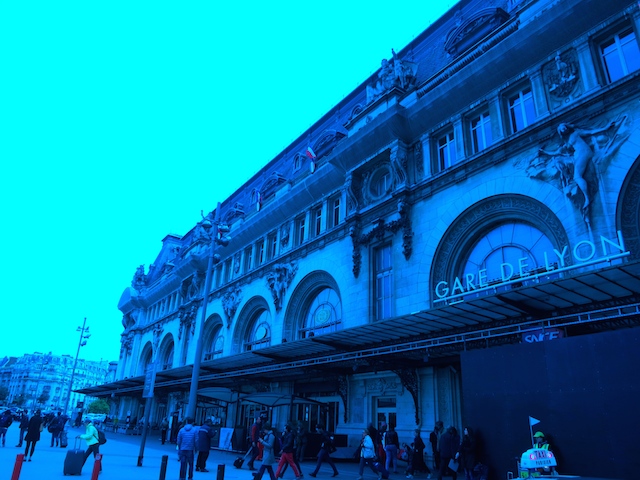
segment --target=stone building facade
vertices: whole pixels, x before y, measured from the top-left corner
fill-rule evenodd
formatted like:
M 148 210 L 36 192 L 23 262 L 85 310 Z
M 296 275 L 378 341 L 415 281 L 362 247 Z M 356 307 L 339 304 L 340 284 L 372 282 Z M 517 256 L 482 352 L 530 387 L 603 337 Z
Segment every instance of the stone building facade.
M 541 416 L 563 450 L 565 471 L 623 477 L 634 468 L 632 455 L 615 460 L 613 441 L 606 443 L 607 466 L 585 466 L 576 437 L 588 439 L 594 423 L 568 422 L 574 407 L 590 414 L 589 397 L 606 406 L 612 389 L 591 389 L 594 382 L 614 382 L 604 373 L 617 367 L 614 351 L 635 358 L 640 300 L 640 177 L 638 3 L 618 0 L 462 0 L 407 46 L 383 60 L 381 68 L 183 236 L 167 235 L 157 259 L 148 269 L 141 266 L 119 301 L 124 327 L 117 382 L 87 391 L 117 399 L 119 416 L 131 411 L 140 416 L 144 375 L 150 365 L 156 365 L 156 391 L 150 414 L 157 419 L 185 408 L 198 337 L 203 340 L 198 416 L 214 414 L 228 427 L 247 427 L 256 409 L 238 397 L 268 392 L 295 395 L 323 405 L 296 403 L 272 411 L 276 423 L 290 419 L 320 422 L 343 436 L 345 452 L 356 447 L 363 424 L 394 424 L 402 441 L 409 441 L 416 426 L 426 435 L 438 420 L 457 427 L 476 426 L 485 446 L 482 456 L 498 478 L 513 468 L 512 461 L 528 444 L 527 415 Z M 602 429 L 622 435 L 627 398 L 633 398 L 633 380 L 612 383 L 618 406 Z M 210 224 L 231 228 L 228 247 L 212 241 Z M 553 382 L 560 370 L 571 390 L 589 392 L 573 399 Z M 204 292 L 211 244 L 216 253 L 210 291 Z M 603 368 L 576 374 L 592 362 Z M 585 353 L 578 362 L 567 352 Z M 536 374 L 523 373 L 535 364 Z
M 59 411 L 64 410 L 68 396 L 74 362 L 74 358 L 67 355 L 42 354 L 37 352 L 33 354 L 26 354 L 20 357 L 12 357 L 11 361 L 0 367 L 0 382 L 8 388 L 9 394 L 6 400 L 6 404 L 17 404 L 31 411 L 35 409 Z M 115 380 L 115 364 L 111 366 L 107 361 L 93 361 L 78 359 L 69 404 L 69 409 L 66 413 L 70 415 L 79 403 L 86 405 L 97 398 L 78 393 L 76 390 L 87 388 Z

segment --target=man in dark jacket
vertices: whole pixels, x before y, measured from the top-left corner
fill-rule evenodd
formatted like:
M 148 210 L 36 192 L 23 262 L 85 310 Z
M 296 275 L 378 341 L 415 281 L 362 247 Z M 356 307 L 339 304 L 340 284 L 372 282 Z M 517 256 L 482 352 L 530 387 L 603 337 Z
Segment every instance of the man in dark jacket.
M 6 410 L 0 417 L 0 437 L 2 441 L 2 447 L 5 447 L 6 439 L 6 434 L 9 427 L 13 421 L 13 416 L 10 410 Z
M 294 455 L 294 449 L 295 433 L 289 423 L 285 427 L 285 432 L 282 441 L 282 450 L 279 463 L 275 474 L 277 478 L 281 478 L 287 465 L 291 465 L 296 478 L 301 478 L 301 473 Z
M 180 464 L 180 472 L 179 476 L 180 480 L 187 480 L 187 469 L 188 471 L 188 478 L 193 478 L 194 453 L 196 445 L 196 431 L 193 426 L 191 418 L 185 418 L 183 427 L 179 431 L 177 437 L 178 456 Z
M 254 463 L 259 454 L 259 450 L 258 445 L 260 437 L 260 433 L 262 429 L 262 416 L 257 416 L 254 423 L 251 428 L 250 433 L 251 449 L 252 447 L 251 456 L 247 464 L 247 465 L 250 470 L 255 470 Z
M 444 432 L 444 427 L 442 421 L 436 421 L 434 430 L 430 434 L 429 438 L 432 448 L 433 455 L 434 459 L 434 465 L 437 472 L 440 468 L 440 453 L 438 447 L 439 441 L 441 436 Z
M 199 428 L 197 433 L 196 448 L 198 455 L 196 463 L 196 471 L 205 472 L 209 472 L 206 468 L 206 464 L 211 448 L 211 439 L 215 436 L 216 432 L 213 428 L 213 423 L 211 419 L 207 419 L 201 427 Z
M 318 458 L 316 466 L 313 472 L 309 474 L 312 477 L 316 477 L 322 463 L 326 461 L 332 467 L 333 471 L 333 477 L 337 477 L 339 473 L 333 461 L 330 456 L 330 452 L 331 454 L 333 449 L 333 443 L 331 437 L 328 432 L 325 431 L 322 425 L 319 424 L 315 426 L 317 431 L 321 436 L 321 446 L 317 458 Z
M 451 471 L 453 480 L 457 480 L 457 472 L 452 470 L 448 467 L 450 460 L 454 459 L 459 450 L 460 442 L 460 438 L 455 427 L 449 426 L 440 439 L 439 448 L 441 457 L 441 461 L 438 476 L 438 480 L 442 480 L 442 477 L 446 475 L 447 470 Z
M 29 418 L 27 414 L 28 413 L 27 411 L 23 411 L 20 418 L 20 422 L 19 427 L 20 431 L 19 438 L 19 443 L 15 446 L 18 447 L 22 447 L 24 438 L 24 436 L 28 428 L 29 422 Z

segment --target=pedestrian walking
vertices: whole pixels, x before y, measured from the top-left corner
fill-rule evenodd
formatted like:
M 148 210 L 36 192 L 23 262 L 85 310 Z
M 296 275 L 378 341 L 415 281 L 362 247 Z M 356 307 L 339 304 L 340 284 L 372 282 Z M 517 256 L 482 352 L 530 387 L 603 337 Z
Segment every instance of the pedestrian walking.
M 444 432 L 444 426 L 442 421 L 437 421 L 435 424 L 434 430 L 430 433 L 429 440 L 431 444 L 434 460 L 434 466 L 437 472 L 440 468 L 440 457 L 439 446 L 438 448 L 440 438 Z
M 270 422 L 265 422 L 263 428 L 264 435 L 259 439 L 259 443 L 263 446 L 262 463 L 255 476 L 255 480 L 261 480 L 265 470 L 269 473 L 270 480 L 276 480 L 272 465 L 275 461 L 275 455 L 274 451 L 275 441 L 275 435 L 272 430 Z
M 20 429 L 19 436 L 19 441 L 16 447 L 22 447 L 24 439 L 24 434 L 25 436 L 28 426 L 29 422 L 28 411 L 24 410 L 21 414 L 20 418 L 19 431 Z
M 464 469 L 465 476 L 465 480 L 474 480 L 474 469 L 476 465 L 476 443 L 474 433 L 472 427 L 465 427 L 463 437 L 459 447 L 458 453 L 457 453 L 455 458 L 459 460 Z
M 211 439 L 215 436 L 216 432 L 213 428 L 213 423 L 211 419 L 207 419 L 197 432 L 196 447 L 198 454 L 196 464 L 196 471 L 205 472 L 210 472 L 206 468 L 206 462 L 209 456 L 211 447 Z
M 448 465 L 449 465 L 450 460 L 454 459 L 456 454 L 458 451 L 460 443 L 460 438 L 455 427 L 449 426 L 440 439 L 439 446 L 441 457 L 440 469 L 438 473 L 438 480 L 442 480 L 442 477 L 446 475 L 447 471 L 452 472 L 452 479 L 457 480 L 457 472 L 450 469 Z
M 287 465 L 290 465 L 294 472 L 296 479 L 301 478 L 301 473 L 298 465 L 295 459 L 295 450 L 294 446 L 296 434 L 293 431 L 291 424 L 287 424 L 285 427 L 285 431 L 282 442 L 282 450 L 276 473 L 276 477 L 281 478 Z
M 87 449 L 85 453 L 82 466 L 93 452 L 94 460 L 99 452 L 99 438 L 97 429 L 91 420 L 88 418 L 84 420 L 85 430 L 85 434 L 79 435 L 78 434 L 78 438 L 84 439 L 87 444 Z
M 37 409 L 34 414 L 29 420 L 26 435 L 24 439 L 26 443 L 24 458 L 25 460 L 32 461 L 32 457 L 37 443 L 40 439 L 40 435 L 43 429 L 43 418 L 41 417 L 41 413 L 39 409 Z
M 179 476 L 180 480 L 187 480 L 187 473 L 189 479 L 193 479 L 194 463 L 194 453 L 196 446 L 196 437 L 197 431 L 193 426 L 191 418 L 187 417 L 184 421 L 184 426 L 178 431 L 177 438 L 178 457 L 180 464 L 180 471 Z
M 260 452 L 258 447 L 260 443 L 260 436 L 262 429 L 262 422 L 263 420 L 262 415 L 258 415 L 255 419 L 250 431 L 251 451 L 251 455 L 247 463 L 247 467 L 251 470 L 255 470 L 254 463 Z
M 0 438 L 2 443 L 2 447 L 5 447 L 6 441 L 6 434 L 10 425 L 13 423 L 13 416 L 11 411 L 7 409 L 0 417 Z
M 62 418 L 61 413 L 62 412 L 58 412 L 57 416 L 51 421 L 49 425 L 48 430 L 51 434 L 51 443 L 50 447 L 54 447 L 54 446 L 58 447 L 60 444 L 60 433 L 62 432 L 66 419 Z
M 357 480 L 363 480 L 363 474 L 365 465 L 368 465 L 372 471 L 376 474 L 378 480 L 381 480 L 382 476 L 378 471 L 374 464 L 376 460 L 375 445 L 368 429 L 365 429 L 362 434 L 362 438 L 361 443 L 358 475 Z
M 162 421 L 160 426 L 161 434 L 161 441 L 162 445 L 164 445 L 166 440 L 169 424 L 168 417 L 165 417 Z M 115 421 L 117 422 L 117 417 Z
M 317 431 L 321 436 L 321 446 L 318 454 L 318 458 L 316 466 L 313 472 L 308 475 L 315 478 L 323 462 L 329 463 L 333 470 L 333 477 L 337 477 L 339 473 L 334 462 L 331 458 L 330 455 L 335 449 L 330 435 L 324 429 L 322 425 L 319 424 L 315 426 Z
M 386 455 L 386 462 L 385 466 L 387 471 L 391 471 L 392 468 L 393 473 L 397 473 L 397 456 L 399 448 L 399 438 L 397 433 L 393 425 L 389 425 L 389 430 L 384 437 L 384 447 Z

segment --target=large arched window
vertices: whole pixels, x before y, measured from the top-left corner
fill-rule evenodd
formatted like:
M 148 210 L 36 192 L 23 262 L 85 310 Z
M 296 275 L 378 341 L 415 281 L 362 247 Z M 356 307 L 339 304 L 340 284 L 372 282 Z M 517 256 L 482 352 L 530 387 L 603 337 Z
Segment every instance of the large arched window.
M 245 341 L 243 351 L 251 351 L 256 350 L 270 346 L 271 342 L 271 332 L 270 330 L 271 316 L 268 310 L 262 310 L 255 315 L 252 322 L 252 326 L 249 330 L 248 338 Z
M 561 223 L 550 209 L 539 201 L 522 195 L 511 194 L 494 196 L 483 200 L 465 210 L 450 226 L 444 234 L 435 253 L 431 272 L 432 298 L 435 306 L 442 301 L 456 301 L 465 298 L 467 294 L 480 295 L 490 295 L 496 292 L 491 287 L 499 284 L 519 286 L 520 279 L 536 274 L 544 274 L 544 280 L 550 280 L 560 274 L 552 272 L 558 261 L 557 251 L 562 252 L 570 243 Z M 569 266 L 572 260 L 568 255 L 562 261 Z
M 478 272 L 487 272 L 483 275 L 489 283 L 502 280 L 506 274 L 521 276 L 521 271 L 524 275 L 538 272 L 540 268 L 545 268 L 545 254 L 553 252 L 553 245 L 547 236 L 534 226 L 519 222 L 511 222 L 496 227 L 484 234 L 471 249 L 463 269 L 459 276 L 469 273 Z
M 337 330 L 341 322 L 341 301 L 336 291 L 329 287 L 325 287 L 319 291 L 311 301 L 305 317 L 304 324 L 300 332 L 302 338 L 329 333 Z
M 158 370 L 167 370 L 173 368 L 174 354 L 175 349 L 174 346 L 174 341 L 172 336 L 168 335 L 163 341 L 160 348 L 159 353 L 159 357 Z
M 210 360 L 222 357 L 223 350 L 224 346 L 224 337 L 222 334 L 222 325 L 218 324 L 214 328 L 212 333 L 209 338 L 204 350 L 205 350 L 203 360 Z
M 147 367 L 151 364 L 153 357 L 153 349 L 150 342 L 148 342 L 143 349 L 142 353 L 140 357 L 140 361 L 137 374 L 140 375 L 145 375 Z

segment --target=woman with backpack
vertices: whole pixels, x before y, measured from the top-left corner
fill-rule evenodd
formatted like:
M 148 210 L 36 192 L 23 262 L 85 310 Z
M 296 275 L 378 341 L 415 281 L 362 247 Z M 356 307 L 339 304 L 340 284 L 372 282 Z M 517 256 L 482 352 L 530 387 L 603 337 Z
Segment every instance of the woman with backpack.
M 84 420 L 86 429 L 85 434 L 77 436 L 86 441 L 88 447 L 84 454 L 83 466 L 88 458 L 92 452 L 95 458 L 99 452 L 99 448 L 100 444 L 98 431 L 92 422 L 89 418 Z

